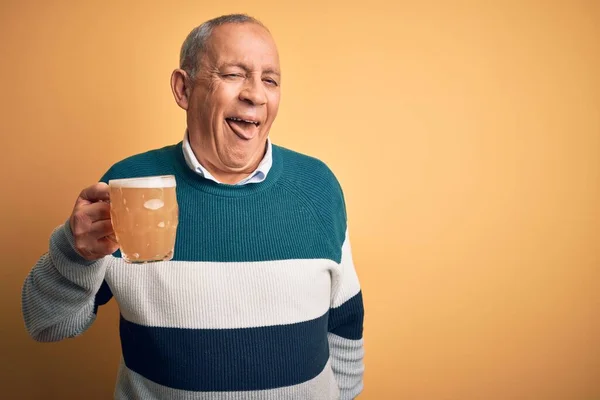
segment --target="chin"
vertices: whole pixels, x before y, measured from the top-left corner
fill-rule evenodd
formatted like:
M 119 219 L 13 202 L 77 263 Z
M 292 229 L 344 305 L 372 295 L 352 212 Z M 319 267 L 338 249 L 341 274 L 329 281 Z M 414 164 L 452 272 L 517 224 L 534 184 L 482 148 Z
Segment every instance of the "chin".
M 253 140 L 248 142 L 236 143 L 232 143 L 230 147 L 222 149 L 221 154 L 223 156 L 222 160 L 227 160 L 235 164 L 245 164 L 251 162 L 260 151 L 262 147 L 257 145 L 257 141 Z
M 224 157 L 221 157 L 220 159 L 223 166 L 233 172 L 241 171 L 247 168 L 252 162 L 252 157 L 245 152 L 243 155 L 237 155 L 232 157 L 231 154 L 224 154 Z

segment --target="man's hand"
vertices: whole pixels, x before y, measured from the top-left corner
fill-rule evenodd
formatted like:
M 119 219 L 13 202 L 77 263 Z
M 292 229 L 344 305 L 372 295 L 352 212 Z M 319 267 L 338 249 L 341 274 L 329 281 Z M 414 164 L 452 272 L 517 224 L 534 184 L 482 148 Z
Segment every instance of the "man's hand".
M 110 217 L 110 206 L 109 202 L 110 194 L 108 185 L 104 183 L 98 183 L 84 189 L 79 196 L 76 202 L 69 221 L 71 230 L 74 236 L 74 242 L 76 251 L 84 258 L 91 261 L 96 260 L 113 253 L 120 247 L 114 238 L 114 233 Z

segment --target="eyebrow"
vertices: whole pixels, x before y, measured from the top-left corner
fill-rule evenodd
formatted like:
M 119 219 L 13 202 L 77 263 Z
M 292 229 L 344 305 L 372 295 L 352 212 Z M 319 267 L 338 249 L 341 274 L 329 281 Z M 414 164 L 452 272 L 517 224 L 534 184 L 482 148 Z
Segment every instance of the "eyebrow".
M 264 73 L 269 74 L 275 75 L 277 76 L 281 76 L 280 72 L 276 70 L 271 68 L 268 68 L 264 70 Z
M 244 70 L 245 71 L 250 71 L 250 68 L 246 65 L 242 63 L 226 63 L 221 66 L 221 68 L 233 67 L 237 67 Z M 262 73 L 275 75 L 279 77 L 281 76 L 281 73 L 276 69 L 271 67 L 267 67 Z

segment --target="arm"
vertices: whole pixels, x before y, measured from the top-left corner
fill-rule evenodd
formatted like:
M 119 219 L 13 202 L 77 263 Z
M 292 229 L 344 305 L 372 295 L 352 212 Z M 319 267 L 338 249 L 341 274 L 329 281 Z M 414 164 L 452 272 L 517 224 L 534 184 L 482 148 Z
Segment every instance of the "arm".
M 348 232 L 346 232 L 338 273 L 333 275 L 332 296 L 328 332 L 328 338 L 332 368 L 341 392 L 341 400 L 352 400 L 363 390 L 364 357 L 363 338 L 363 326 L 364 312 L 361 288 L 353 263 L 350 242 Z
M 107 285 L 103 283 L 108 261 L 105 256 L 115 251 L 119 246 L 106 237 L 112 233 L 108 203 L 101 200 L 108 200 L 108 190 L 105 184 L 96 184 L 82 191 L 69 220 L 52 233 L 48 252 L 41 257 L 25 279 L 21 292 L 22 312 L 26 328 L 31 337 L 38 341 L 56 341 L 76 336 L 84 332 L 95 320 L 97 306 L 106 303 L 112 296 Z
M 49 251 L 41 257 L 26 278 L 22 290 L 22 310 L 26 329 L 33 339 L 43 342 L 57 341 L 79 335 L 89 328 L 95 319 L 96 303 L 96 296 L 103 282 L 107 263 L 105 258 L 94 261 L 87 261 L 76 252 L 73 246 L 73 236 L 67 222 L 52 233 L 49 246 Z M 98 297 L 106 297 L 105 293 L 106 287 Z M 98 298 L 104 302 L 109 300 Z

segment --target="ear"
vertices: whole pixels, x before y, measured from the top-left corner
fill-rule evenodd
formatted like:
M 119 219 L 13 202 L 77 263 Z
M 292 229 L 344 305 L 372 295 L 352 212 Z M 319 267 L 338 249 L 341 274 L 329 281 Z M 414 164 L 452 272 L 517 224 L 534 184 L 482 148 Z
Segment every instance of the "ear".
M 176 102 L 182 109 L 187 110 L 189 105 L 189 96 L 191 89 L 189 85 L 191 80 L 189 79 L 187 73 L 181 69 L 177 69 L 172 72 L 171 78 L 171 88 Z

